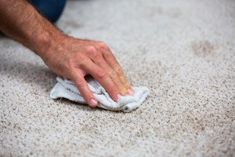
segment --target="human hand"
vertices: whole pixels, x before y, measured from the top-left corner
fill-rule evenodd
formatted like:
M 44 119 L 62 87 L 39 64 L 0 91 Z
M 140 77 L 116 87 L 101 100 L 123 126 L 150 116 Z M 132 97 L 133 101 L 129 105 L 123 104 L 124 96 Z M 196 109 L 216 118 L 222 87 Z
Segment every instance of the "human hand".
M 89 105 L 93 107 L 97 106 L 97 102 L 94 96 L 90 90 L 86 81 L 84 78 L 86 75 L 90 75 L 96 79 L 105 89 L 109 94 L 114 101 L 117 101 L 120 95 L 132 94 L 133 92 L 129 83 L 121 67 L 108 46 L 104 43 L 99 41 L 85 40 L 78 39 L 66 36 L 54 43 L 48 48 L 46 53 L 41 56 L 44 61 L 52 71 L 61 76 L 68 79 L 72 80 L 76 85 L 81 94 Z
M 75 83 L 81 94 L 91 106 L 96 106 L 97 103 L 84 78 L 84 76 L 89 74 L 93 76 L 106 90 L 113 99 L 117 100 L 119 94 L 126 95 L 131 89 L 131 88 L 120 66 L 107 45 L 102 42 L 76 39 L 65 35 L 40 14 L 37 11 L 29 2 L 24 0 L 8 1 L 0 0 L 0 31 L 18 41 L 39 55 L 53 72 L 63 77 L 71 80 Z

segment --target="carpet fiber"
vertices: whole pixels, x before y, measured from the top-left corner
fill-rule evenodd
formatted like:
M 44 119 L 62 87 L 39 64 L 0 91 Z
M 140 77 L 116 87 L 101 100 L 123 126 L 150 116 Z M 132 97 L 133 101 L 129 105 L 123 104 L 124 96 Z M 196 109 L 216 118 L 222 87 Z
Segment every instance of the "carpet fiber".
M 6 157 L 11 156 L 80 156 L 119 157 L 166 157 L 185 156 L 208 157 L 223 156 L 230 157 L 235 156 L 235 0 L 229 0 L 147 0 L 83 0 L 81 1 L 69 1 L 62 17 L 57 24 L 65 33 L 78 37 L 105 41 L 112 49 L 125 70 L 131 83 L 137 86 L 146 86 L 150 88 L 150 95 L 145 103 L 136 111 L 129 113 L 112 112 L 99 109 L 92 109 L 83 105 L 78 105 L 65 100 L 54 101 L 49 98 L 49 92 L 55 83 L 55 75 L 51 73 L 43 63 L 40 58 L 19 44 L 7 38 L 0 37 L 0 144 L 0 156 Z

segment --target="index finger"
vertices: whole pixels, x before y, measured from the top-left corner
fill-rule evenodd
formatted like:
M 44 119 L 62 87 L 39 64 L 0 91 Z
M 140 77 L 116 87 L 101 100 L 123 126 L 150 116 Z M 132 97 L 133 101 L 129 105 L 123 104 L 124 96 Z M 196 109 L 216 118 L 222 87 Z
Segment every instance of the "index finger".
M 89 88 L 87 83 L 83 75 L 82 76 L 82 72 L 79 72 L 78 68 L 77 70 L 72 71 L 72 78 L 76 86 L 81 94 L 88 104 L 92 107 L 96 107 L 98 103 L 95 98 L 93 94 Z

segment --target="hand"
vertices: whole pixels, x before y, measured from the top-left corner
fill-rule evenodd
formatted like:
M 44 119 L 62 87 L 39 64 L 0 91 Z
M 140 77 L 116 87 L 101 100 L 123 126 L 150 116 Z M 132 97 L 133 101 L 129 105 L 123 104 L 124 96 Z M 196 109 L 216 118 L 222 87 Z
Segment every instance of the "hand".
M 97 102 L 89 88 L 85 79 L 84 80 L 85 75 L 92 75 L 106 90 L 116 102 L 119 94 L 126 95 L 131 88 L 120 66 L 107 45 L 102 42 L 87 40 L 80 40 L 65 35 L 46 19 L 40 15 L 28 1 L 22 0 L 13 1 L 0 0 L 0 21 L 5 21 L 0 23 L 0 30 L 9 36 L 18 41 L 39 55 L 53 72 L 63 77 L 71 80 L 75 83 L 81 94 L 91 106 L 96 106 Z
M 105 43 L 97 41 L 76 39 L 72 37 L 66 36 L 54 44 L 50 47 L 42 58 L 49 68 L 58 75 L 71 80 L 75 83 L 81 94 L 83 96 L 90 106 L 94 107 L 97 105 L 97 101 L 95 100 L 94 96 L 90 90 L 86 81 L 84 77 L 89 74 L 93 77 L 102 85 L 112 98 L 113 100 L 117 101 L 120 95 L 132 94 L 132 89 L 125 76 L 121 67 L 115 58 L 110 49 Z

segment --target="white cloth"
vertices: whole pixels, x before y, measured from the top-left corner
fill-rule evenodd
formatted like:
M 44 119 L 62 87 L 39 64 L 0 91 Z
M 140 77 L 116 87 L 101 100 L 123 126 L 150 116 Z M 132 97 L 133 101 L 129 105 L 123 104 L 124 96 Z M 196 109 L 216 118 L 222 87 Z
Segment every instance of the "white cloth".
M 109 95 L 105 90 L 98 82 L 91 78 L 89 78 L 88 80 L 87 78 L 89 88 L 90 88 L 98 102 L 98 107 L 109 110 L 116 111 L 130 112 L 130 111 L 134 110 L 140 106 L 145 100 L 149 93 L 149 92 L 148 88 L 144 87 L 133 87 L 134 93 L 134 95 L 122 96 L 119 98 L 118 102 L 113 101 Z M 57 78 L 57 82 L 55 86 L 52 89 L 50 93 L 50 97 L 53 99 L 61 98 L 65 98 L 75 102 L 86 104 L 86 102 L 82 96 L 81 96 L 74 83 L 68 80 L 63 80 L 62 78 L 58 77 Z

